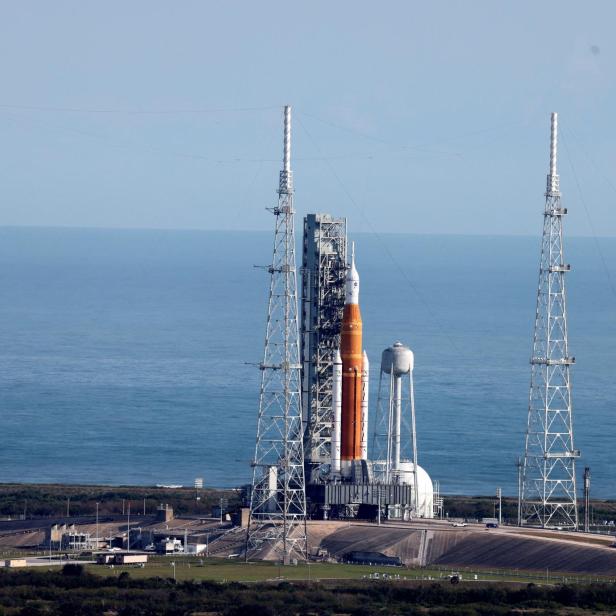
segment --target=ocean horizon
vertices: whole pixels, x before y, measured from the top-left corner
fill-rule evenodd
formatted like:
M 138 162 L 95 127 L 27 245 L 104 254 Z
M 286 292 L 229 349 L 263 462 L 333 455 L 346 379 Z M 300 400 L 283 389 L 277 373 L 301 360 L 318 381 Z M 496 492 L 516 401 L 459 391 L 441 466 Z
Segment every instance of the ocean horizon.
M 196 477 L 204 477 L 206 487 L 238 486 L 250 481 L 258 405 L 259 369 L 263 346 L 268 285 L 267 273 L 254 268 L 271 260 L 272 232 L 42 227 L 0 227 L 0 482 L 113 484 L 118 485 L 192 484 Z M 371 361 L 371 416 L 375 415 L 380 351 L 399 339 L 416 353 L 415 380 L 419 461 L 446 494 L 493 494 L 498 486 L 511 497 L 517 493 L 516 458 L 523 454 L 540 244 L 540 217 L 536 236 L 355 234 L 365 346 Z M 573 270 L 567 277 L 570 348 L 577 361 L 572 370 L 575 444 L 583 453 L 577 468 L 579 487 L 584 466 L 592 467 L 592 497 L 616 499 L 616 481 L 611 470 L 613 440 L 616 435 L 614 360 L 616 344 L 616 239 L 565 236 L 565 255 Z

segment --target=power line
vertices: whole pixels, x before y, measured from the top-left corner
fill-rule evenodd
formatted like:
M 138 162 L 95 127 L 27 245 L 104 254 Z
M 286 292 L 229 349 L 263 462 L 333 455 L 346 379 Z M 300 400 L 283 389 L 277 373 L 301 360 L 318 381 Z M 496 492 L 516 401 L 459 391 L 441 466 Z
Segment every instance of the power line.
M 196 153 L 183 152 L 166 148 L 161 146 L 146 144 L 142 146 L 133 143 L 129 143 L 111 138 L 106 134 L 102 135 L 90 130 L 85 130 L 72 126 L 58 125 L 60 124 L 51 125 L 39 121 L 40 125 L 59 131 L 63 131 L 102 142 L 108 147 L 130 151 L 144 152 L 161 155 L 167 157 L 188 159 L 215 164 L 233 164 L 244 163 L 251 164 L 278 163 L 280 158 L 241 157 L 219 158 Z M 389 153 L 357 152 L 356 153 L 336 154 L 326 157 L 333 160 L 372 160 L 378 158 L 387 159 L 407 160 L 414 157 L 402 156 L 396 156 Z M 295 161 L 308 162 L 321 162 L 325 157 L 310 156 L 295 157 Z
M 572 173 L 579 195 L 580 200 L 584 208 L 597 252 L 598 253 L 604 269 L 608 283 L 614 297 L 616 297 L 616 285 L 613 280 L 603 252 L 601 248 L 595 228 L 592 219 L 589 208 L 582 192 L 581 186 L 574 166 L 567 142 L 567 141 L 561 128 L 562 139 Z
M 409 144 L 395 143 L 350 127 L 341 125 L 319 117 L 311 113 L 304 111 L 299 112 L 306 117 L 310 118 L 330 127 L 356 135 L 368 140 L 373 141 L 405 151 L 409 150 L 426 151 L 434 153 L 457 157 L 462 157 L 462 152 L 452 151 L 435 150 L 434 146 L 443 145 L 477 135 L 491 133 L 519 126 L 525 126 L 529 122 L 513 121 L 507 122 L 493 126 L 476 129 L 448 137 L 446 141 L 431 143 Z
M 183 109 L 152 110 L 144 109 L 115 109 L 93 108 L 67 107 L 37 106 L 0 103 L 0 108 L 27 111 L 58 112 L 96 114 L 115 114 L 138 115 L 160 115 L 183 114 L 200 114 L 234 112 L 245 112 L 256 111 L 279 110 L 282 106 L 276 105 L 253 107 L 222 107 Z
M 363 208 L 355 200 L 338 174 L 328 158 L 322 158 L 327 165 L 330 171 L 346 196 L 355 209 L 359 212 L 369 227 L 371 232 L 377 239 L 382 246 L 383 250 L 405 281 L 413 291 L 431 318 L 444 335 L 456 353 L 460 353 L 461 351 L 446 331 L 440 322 L 433 307 L 431 307 L 422 295 L 417 287 L 408 276 L 405 270 L 402 268 L 389 249 L 387 243 L 376 230 L 367 216 Z M 320 148 L 301 120 L 297 118 L 298 122 L 318 152 L 321 152 Z

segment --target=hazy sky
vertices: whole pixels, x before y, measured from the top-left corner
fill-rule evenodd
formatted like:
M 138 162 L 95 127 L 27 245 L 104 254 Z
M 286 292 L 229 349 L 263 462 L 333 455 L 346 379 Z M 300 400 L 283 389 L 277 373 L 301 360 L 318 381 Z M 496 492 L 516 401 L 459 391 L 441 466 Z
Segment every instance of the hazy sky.
M 298 213 L 325 211 L 348 216 L 350 229 L 426 233 L 539 234 L 548 160 L 549 112 L 559 111 L 562 130 L 559 167 L 564 203 L 569 209 L 566 232 L 578 235 L 616 235 L 615 2 L 569 1 L 423 1 L 201 2 L 197 1 L 2 2 L 0 16 L 0 224 L 223 229 L 270 229 L 273 221 L 263 208 L 274 203 L 281 152 L 281 106 L 290 103 L 294 111 L 293 163 Z

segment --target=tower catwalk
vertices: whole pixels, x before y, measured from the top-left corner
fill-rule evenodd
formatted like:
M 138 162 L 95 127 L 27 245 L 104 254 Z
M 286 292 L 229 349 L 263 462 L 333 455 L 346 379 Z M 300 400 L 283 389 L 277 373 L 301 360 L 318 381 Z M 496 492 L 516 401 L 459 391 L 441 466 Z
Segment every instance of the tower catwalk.
M 307 555 L 306 522 L 306 506 L 302 439 L 301 388 L 297 299 L 292 172 L 290 166 L 291 110 L 287 105 L 284 110 L 284 166 L 280 173 L 278 207 L 271 209 L 275 217 L 275 231 L 272 263 L 269 267 L 270 285 L 264 354 L 260 367 L 262 375 L 261 382 L 249 520 L 246 543 L 246 558 L 259 552 L 263 557 L 274 551 L 287 563 L 292 559 L 305 559 Z
M 337 350 L 340 346 L 340 333 L 344 304 L 347 267 L 346 260 L 346 219 L 322 214 L 307 214 L 304 221 L 302 276 L 302 338 L 303 388 L 302 397 L 305 431 L 304 451 L 306 462 L 306 479 L 308 483 L 325 481 L 332 456 L 332 444 L 333 408 L 332 404 L 334 364 Z
M 578 528 L 575 465 L 575 460 L 580 454 L 574 447 L 572 419 L 570 367 L 576 361 L 569 355 L 566 308 L 565 275 L 571 268 L 563 260 L 562 219 L 567 212 L 561 205 L 557 167 L 557 113 L 551 113 L 551 132 L 550 166 L 547 183 L 542 245 L 531 370 L 531 379 L 528 418 L 522 476 L 521 523 Z

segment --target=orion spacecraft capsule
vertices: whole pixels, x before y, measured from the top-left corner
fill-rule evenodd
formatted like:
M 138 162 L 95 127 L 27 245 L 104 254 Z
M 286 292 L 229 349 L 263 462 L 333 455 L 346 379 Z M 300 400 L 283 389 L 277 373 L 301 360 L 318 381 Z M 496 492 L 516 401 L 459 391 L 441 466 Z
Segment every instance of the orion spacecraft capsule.
M 359 277 L 355 264 L 354 246 L 353 245 L 351 264 L 347 272 L 345 300 L 341 332 L 341 348 L 334 361 L 333 405 L 332 458 L 332 472 L 350 476 L 353 460 L 367 459 L 368 405 L 368 363 L 366 354 L 362 350 L 362 323 L 359 305 Z

